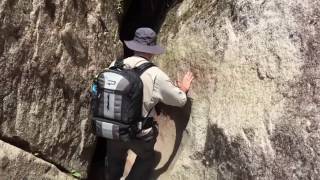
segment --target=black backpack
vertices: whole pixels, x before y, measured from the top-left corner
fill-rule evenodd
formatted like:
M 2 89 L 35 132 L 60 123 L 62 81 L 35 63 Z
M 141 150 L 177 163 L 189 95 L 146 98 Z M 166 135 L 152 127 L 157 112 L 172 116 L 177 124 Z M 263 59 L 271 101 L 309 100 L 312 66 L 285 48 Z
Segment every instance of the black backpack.
M 150 62 L 145 63 L 137 67 L 130 69 L 126 68 L 122 60 L 116 62 L 114 66 L 101 72 L 95 79 L 93 85 L 95 92 L 93 92 L 92 105 L 92 118 L 96 136 L 104 137 L 104 138 L 117 140 L 128 141 L 138 133 L 142 128 L 145 119 L 142 115 L 143 95 L 143 83 L 140 77 L 144 71 L 155 65 Z

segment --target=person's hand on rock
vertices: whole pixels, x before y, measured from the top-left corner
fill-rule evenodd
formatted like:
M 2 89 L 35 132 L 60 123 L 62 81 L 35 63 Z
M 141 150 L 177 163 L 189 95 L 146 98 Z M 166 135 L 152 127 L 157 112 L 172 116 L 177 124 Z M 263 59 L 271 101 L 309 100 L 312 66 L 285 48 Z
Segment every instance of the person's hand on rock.
M 191 86 L 191 84 L 194 78 L 193 73 L 190 71 L 188 71 L 184 76 L 182 80 L 183 81 L 179 81 L 178 79 L 177 84 L 177 85 L 183 92 L 187 93 L 189 90 Z

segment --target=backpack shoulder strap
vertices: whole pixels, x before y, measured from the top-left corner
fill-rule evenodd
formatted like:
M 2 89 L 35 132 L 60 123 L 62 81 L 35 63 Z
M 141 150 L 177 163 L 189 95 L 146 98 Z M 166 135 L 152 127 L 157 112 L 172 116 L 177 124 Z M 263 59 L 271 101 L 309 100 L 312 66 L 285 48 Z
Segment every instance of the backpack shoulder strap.
M 148 69 L 156 65 L 152 64 L 154 63 L 149 62 L 145 63 L 144 63 L 134 68 L 136 69 L 139 76 L 140 76 Z
M 108 69 L 112 69 L 123 68 L 124 66 L 124 61 L 123 63 L 124 59 L 119 59 L 115 61 L 114 65 L 108 68 Z

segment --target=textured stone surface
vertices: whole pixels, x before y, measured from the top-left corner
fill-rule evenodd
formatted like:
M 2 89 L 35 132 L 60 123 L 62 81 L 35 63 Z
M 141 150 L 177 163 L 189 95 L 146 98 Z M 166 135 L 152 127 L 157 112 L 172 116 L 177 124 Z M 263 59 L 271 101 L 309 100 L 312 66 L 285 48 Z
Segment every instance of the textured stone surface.
M 319 129 L 319 64 L 318 60 L 320 53 L 319 15 L 320 5 L 319 1 L 313 0 L 300 1 L 294 0 L 235 0 L 205 1 L 185 0 L 175 8 L 171 10 L 161 30 L 161 43 L 167 46 L 167 53 L 157 59 L 159 65 L 174 77 L 182 76 L 176 72 L 191 70 L 195 73 L 196 79 L 191 93 L 193 98 L 191 114 L 178 155 L 168 172 L 162 175 L 163 179 L 315 179 L 319 178 L 319 142 L 320 138 Z
M 160 134 L 156 147 L 159 162 L 155 176 L 163 179 L 318 179 L 320 168 L 319 160 L 320 146 L 319 127 L 320 83 L 319 79 L 320 35 L 320 3 L 315 0 L 184 0 L 176 5 L 169 13 L 160 32 L 160 40 L 167 48 L 167 53 L 157 58 L 156 62 L 174 79 L 182 76 L 182 72 L 191 69 L 196 77 L 187 107 L 183 109 L 164 107 L 162 116 L 158 119 L 160 124 Z M 93 137 L 90 131 L 87 89 L 95 72 L 105 66 L 119 55 L 121 48 L 118 38 L 118 26 L 115 15 L 122 10 L 116 5 L 124 1 L 80 0 L 1 0 L 0 5 L 0 73 L 0 138 L 27 151 L 38 154 L 42 159 L 58 165 L 69 171 L 73 169 L 80 171 L 84 176 L 92 154 L 93 146 Z M 15 162 L 15 156 L 8 155 L 2 162 L 2 167 Z M 15 165 L 23 165 L 24 160 Z
M 88 89 L 92 78 L 98 70 L 106 66 L 119 55 L 121 48 L 117 35 L 116 9 L 112 1 L 60 0 L 0 0 L 0 70 L 1 74 L 0 81 L 0 138 L 5 140 L 27 151 L 38 153 L 41 157 L 70 171 L 74 169 L 81 172 L 85 176 L 88 164 L 91 158 L 93 147 L 93 136 L 89 133 L 90 125 L 88 119 L 89 109 Z
M 58 170 L 55 166 L 44 161 L 29 153 L 25 152 L 25 151 L 8 144 L 0 140 L 0 179 L 10 179 L 14 180 L 27 179 L 31 179 L 54 180 L 73 180 L 74 178 Z

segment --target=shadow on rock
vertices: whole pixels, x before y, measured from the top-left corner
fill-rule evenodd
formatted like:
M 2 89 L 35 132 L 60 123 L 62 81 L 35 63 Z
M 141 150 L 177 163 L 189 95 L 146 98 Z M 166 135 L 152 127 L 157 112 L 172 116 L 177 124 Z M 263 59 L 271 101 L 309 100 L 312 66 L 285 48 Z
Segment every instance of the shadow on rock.
M 91 164 L 88 176 L 88 180 L 105 180 L 106 178 L 106 169 L 105 165 L 106 147 L 106 139 L 97 137 L 99 138 L 96 139 L 96 146 L 93 158 Z
M 205 150 L 201 158 L 204 165 L 208 167 L 213 167 L 217 168 L 218 174 L 217 179 L 245 179 L 250 180 L 255 178 L 252 172 L 255 165 L 257 169 L 259 168 L 265 170 L 267 167 L 262 167 L 258 164 L 251 164 L 251 161 L 256 161 L 263 160 L 263 156 L 254 156 L 254 150 L 246 146 L 246 143 L 242 137 L 238 136 L 231 138 L 226 135 L 223 129 L 218 127 L 217 125 L 209 125 L 206 139 Z M 257 154 L 260 152 L 256 152 Z
M 190 116 L 191 112 L 192 102 L 190 98 L 188 98 L 188 100 L 184 108 L 180 108 L 169 106 L 168 106 L 161 104 L 156 109 L 160 109 L 162 113 L 161 114 L 165 116 L 169 116 L 170 119 L 173 120 L 175 126 L 176 136 L 174 143 L 173 150 L 169 157 L 169 158 L 165 164 L 160 168 L 156 170 L 155 170 L 154 174 L 153 179 L 157 179 L 159 176 L 167 171 L 170 165 L 173 161 L 177 154 L 182 141 L 183 135 L 183 133 L 185 130 L 189 121 Z M 161 153 L 157 152 L 158 157 L 156 157 L 157 162 L 156 163 L 157 165 L 160 161 L 161 157 Z M 166 132 L 168 130 L 160 129 L 160 131 Z M 164 119 L 159 119 L 160 121 Z

